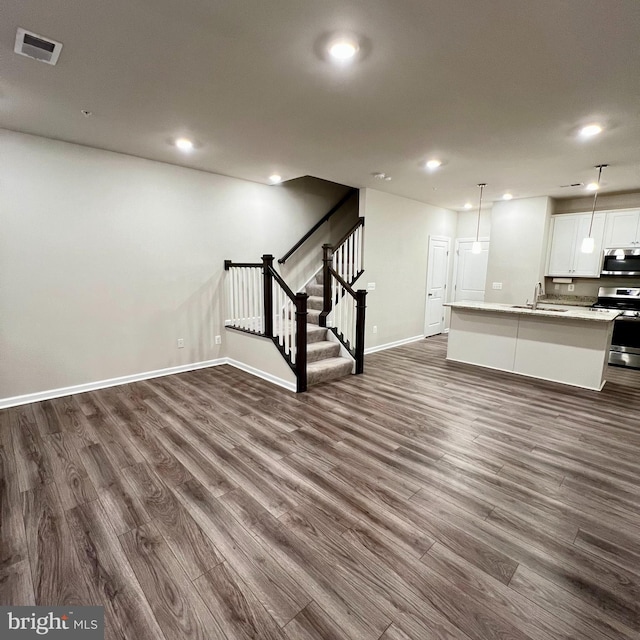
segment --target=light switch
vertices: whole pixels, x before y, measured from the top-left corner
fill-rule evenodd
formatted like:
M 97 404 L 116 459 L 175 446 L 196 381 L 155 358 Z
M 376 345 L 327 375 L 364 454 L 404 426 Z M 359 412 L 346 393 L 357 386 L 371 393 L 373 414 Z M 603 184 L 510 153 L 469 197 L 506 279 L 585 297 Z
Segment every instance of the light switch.
M 502 288 L 502 283 L 500 282 L 493 282 L 492 287 L 492 289 L 497 290 L 501 290 Z

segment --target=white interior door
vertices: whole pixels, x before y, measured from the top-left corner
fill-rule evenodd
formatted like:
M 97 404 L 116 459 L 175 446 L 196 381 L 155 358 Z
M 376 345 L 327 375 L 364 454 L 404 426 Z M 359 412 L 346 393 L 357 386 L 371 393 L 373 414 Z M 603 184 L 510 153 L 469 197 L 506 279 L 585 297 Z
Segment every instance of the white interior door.
M 427 276 L 427 289 L 425 323 L 425 338 L 444 332 L 444 309 L 443 305 L 446 300 L 446 285 L 448 269 L 450 239 L 429 237 Z
M 455 268 L 454 291 L 454 301 L 484 301 L 486 277 L 488 261 L 489 240 L 481 240 L 482 251 L 478 255 L 471 252 L 473 240 L 458 240 L 457 244 Z

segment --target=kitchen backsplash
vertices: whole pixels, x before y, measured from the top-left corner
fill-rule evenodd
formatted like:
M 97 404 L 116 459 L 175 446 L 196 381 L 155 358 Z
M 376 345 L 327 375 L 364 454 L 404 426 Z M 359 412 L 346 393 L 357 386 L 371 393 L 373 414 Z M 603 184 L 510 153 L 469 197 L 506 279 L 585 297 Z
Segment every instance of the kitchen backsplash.
M 574 278 L 573 283 L 575 287 L 574 291 L 568 291 L 568 284 L 555 284 L 550 277 L 545 278 L 545 292 L 552 295 L 589 296 L 597 296 L 599 287 L 640 287 L 640 277 L 611 277 L 607 276 L 598 278 Z M 555 289 L 556 285 L 560 288 Z

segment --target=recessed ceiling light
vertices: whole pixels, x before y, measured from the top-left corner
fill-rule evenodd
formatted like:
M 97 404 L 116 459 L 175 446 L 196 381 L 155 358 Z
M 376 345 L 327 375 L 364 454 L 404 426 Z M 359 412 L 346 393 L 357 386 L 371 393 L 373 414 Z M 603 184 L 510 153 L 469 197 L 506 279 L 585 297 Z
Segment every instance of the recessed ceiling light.
M 353 59 L 357 53 L 359 49 L 358 43 L 352 38 L 341 37 L 334 40 L 329 44 L 328 51 L 331 57 L 336 61 L 345 62 Z
M 594 182 L 587 184 L 586 189 L 586 190 L 591 191 L 596 191 L 600 188 L 599 187 L 598 183 Z
M 467 202 L 464 206 L 464 209 L 468 210 L 472 208 L 473 205 L 471 203 Z
M 585 137 L 591 137 L 596 135 L 602 132 L 602 126 L 596 123 L 592 123 L 583 127 L 580 131 L 580 136 Z
M 194 143 L 190 140 L 186 138 L 178 138 L 175 142 L 175 146 L 179 148 L 180 150 L 185 152 L 190 151 L 194 148 Z
M 506 193 L 502 195 L 503 200 L 511 200 L 513 197 L 514 196 L 510 193 Z
M 442 165 L 441 161 L 437 159 L 433 159 L 426 162 L 426 167 L 431 170 L 436 169 Z
M 281 182 L 282 182 L 282 178 L 280 175 L 276 174 L 271 174 L 273 175 L 269 176 L 269 181 L 273 184 L 277 184 Z

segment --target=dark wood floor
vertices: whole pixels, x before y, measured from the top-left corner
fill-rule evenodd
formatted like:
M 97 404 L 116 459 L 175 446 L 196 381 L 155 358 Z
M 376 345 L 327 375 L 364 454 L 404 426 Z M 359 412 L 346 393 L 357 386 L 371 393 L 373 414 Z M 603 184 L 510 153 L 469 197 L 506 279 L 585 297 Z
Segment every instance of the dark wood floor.
M 610 369 L 605 389 L 600 394 L 445 362 L 446 341 L 442 336 L 367 357 L 366 373 L 295 396 L 229 367 L 198 371 L 0 411 L 0 604 L 104 604 L 108 638 L 133 640 L 234 639 L 284 640 L 593 639 L 639 638 L 640 626 L 640 371 Z

